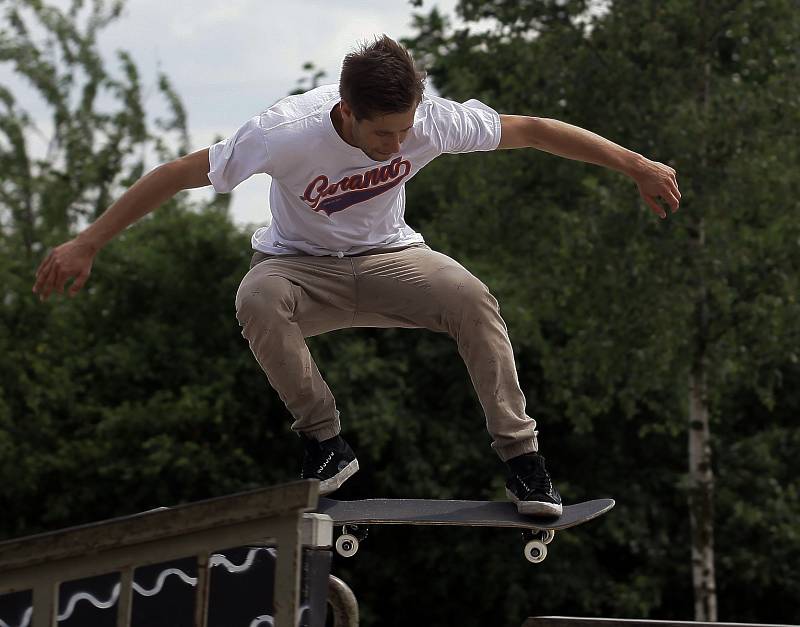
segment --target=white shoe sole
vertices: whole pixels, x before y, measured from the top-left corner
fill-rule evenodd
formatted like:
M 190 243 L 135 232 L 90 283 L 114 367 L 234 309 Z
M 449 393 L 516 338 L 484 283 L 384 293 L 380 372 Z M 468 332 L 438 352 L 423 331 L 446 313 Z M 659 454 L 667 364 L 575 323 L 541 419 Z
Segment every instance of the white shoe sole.
M 560 516 L 563 510 L 562 505 L 537 501 L 521 501 L 510 490 L 506 489 L 506 494 L 509 499 L 516 504 L 520 514 L 527 515 L 554 516 Z
M 351 462 L 341 471 L 329 479 L 320 482 L 319 493 L 322 496 L 329 494 L 340 488 L 342 484 L 355 474 L 359 469 L 358 459 L 356 459 Z

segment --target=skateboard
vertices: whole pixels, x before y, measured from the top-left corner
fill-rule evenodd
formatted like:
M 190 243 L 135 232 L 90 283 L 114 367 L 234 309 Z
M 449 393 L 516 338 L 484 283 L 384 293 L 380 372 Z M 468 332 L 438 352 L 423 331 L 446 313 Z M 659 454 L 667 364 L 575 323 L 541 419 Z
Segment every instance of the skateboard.
M 554 538 L 556 532 L 587 522 L 611 510 L 615 504 L 614 499 L 599 499 L 564 506 L 561 516 L 540 517 L 520 514 L 513 502 L 487 501 L 409 499 L 373 499 L 346 501 L 320 498 L 316 512 L 330 516 L 336 526 L 341 525 L 341 533 L 335 543 L 336 552 L 343 557 L 351 557 L 358 551 L 360 543 L 366 538 L 369 525 L 419 525 L 518 528 L 523 530 L 525 559 L 533 563 L 541 563 L 547 557 L 547 546 Z

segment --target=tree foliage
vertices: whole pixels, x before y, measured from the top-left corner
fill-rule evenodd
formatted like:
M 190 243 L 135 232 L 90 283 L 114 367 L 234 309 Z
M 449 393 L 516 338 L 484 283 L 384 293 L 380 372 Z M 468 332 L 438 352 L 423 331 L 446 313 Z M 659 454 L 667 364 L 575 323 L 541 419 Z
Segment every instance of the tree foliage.
M 138 72 L 127 53 L 119 53 L 120 77 L 104 66 L 96 44 L 96 33 L 119 15 L 121 3 L 91 2 L 73 2 L 66 12 L 35 1 L 4 2 L 5 25 L 0 32 L 0 59 L 13 65 L 19 78 L 29 81 L 52 114 L 49 126 L 23 110 L 8 87 L 0 88 L 5 108 L 0 120 L 0 162 L 4 168 L 0 270 L 2 277 L 0 384 L 0 468 L 4 486 L 0 499 L 4 512 L 1 535 L 13 536 L 138 510 L 152 502 L 179 502 L 261 483 L 262 454 L 247 448 L 253 437 L 231 437 L 229 430 L 239 420 L 248 435 L 264 426 L 250 421 L 238 403 L 254 397 L 249 390 L 237 396 L 237 385 L 249 379 L 253 391 L 264 388 L 242 351 L 231 303 L 237 282 L 248 262 L 247 238 L 229 222 L 222 199 L 193 207 L 181 196 L 122 236 L 102 252 L 89 287 L 78 299 L 40 305 L 30 292 L 35 268 L 45 246 L 56 244 L 104 210 L 113 197 L 142 174 L 149 159 L 168 160 L 189 150 L 184 107 L 165 76 L 158 77 L 158 87 L 168 106 L 167 116 L 148 125 Z M 50 132 L 43 151 L 38 150 L 36 136 Z M 270 402 L 258 399 L 252 408 Z
M 770 462 L 746 454 L 736 427 L 742 415 L 771 417 L 754 427 L 783 441 L 792 430 L 779 408 L 790 396 L 786 379 L 796 364 L 798 228 L 793 216 L 797 201 L 789 188 L 797 162 L 798 69 L 796 4 L 789 2 L 665 2 L 611 3 L 606 12 L 587 14 L 590 3 L 577 1 L 463 2 L 458 7 L 466 26 L 452 32 L 437 12 L 417 18 L 418 35 L 409 42 L 427 63 L 439 92 L 458 100 L 478 96 L 502 112 L 554 117 L 585 127 L 677 169 L 683 194 L 682 213 L 658 224 L 641 207 L 631 182 L 614 173 L 528 151 L 440 162 L 420 176 L 408 205 L 425 208 L 419 219 L 430 239 L 453 254 L 468 258 L 498 294 L 520 355 L 520 369 L 527 384 L 542 391 L 528 397 L 541 421 L 544 451 L 560 459 L 579 434 L 594 435 L 599 453 L 610 467 L 603 490 L 620 498 L 614 518 L 632 521 L 607 549 L 620 555 L 630 586 L 618 597 L 617 616 L 633 609 L 639 615 L 689 618 L 688 550 L 688 525 L 681 495 L 688 487 L 681 469 L 688 373 L 699 354 L 707 365 L 720 488 L 716 521 L 728 521 L 733 509 L 758 509 L 745 492 L 735 505 L 730 483 L 743 467 L 771 467 L 762 482 L 793 468 L 793 458 L 763 446 L 758 449 Z M 718 544 L 722 617 L 785 620 L 791 613 L 791 581 L 774 579 L 760 591 L 772 604 L 742 604 L 742 574 L 730 568 L 729 555 L 744 532 L 723 524 Z M 755 541 L 763 552 L 781 543 L 789 560 L 797 551 L 795 534 L 776 531 L 774 536 Z M 777 482 L 767 498 L 781 510 L 796 503 L 796 485 Z M 649 468 L 659 487 L 645 491 L 630 482 L 640 468 Z M 670 451 L 662 466 L 653 459 L 655 450 Z M 745 408 L 730 403 L 732 397 L 749 399 Z M 620 428 L 630 433 L 617 441 Z

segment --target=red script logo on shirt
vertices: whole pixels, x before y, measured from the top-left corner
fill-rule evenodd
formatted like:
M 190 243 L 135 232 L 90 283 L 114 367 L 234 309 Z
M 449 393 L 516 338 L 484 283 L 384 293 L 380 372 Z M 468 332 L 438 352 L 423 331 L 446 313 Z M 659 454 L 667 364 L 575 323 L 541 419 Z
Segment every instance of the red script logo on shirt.
M 346 176 L 334 183 L 330 183 L 328 177 L 324 175 L 319 175 L 310 182 L 300 198 L 304 201 L 315 211 L 322 211 L 328 216 L 375 197 L 398 185 L 411 171 L 411 162 L 401 157 L 396 158 L 388 164 L 369 170 L 365 173 Z

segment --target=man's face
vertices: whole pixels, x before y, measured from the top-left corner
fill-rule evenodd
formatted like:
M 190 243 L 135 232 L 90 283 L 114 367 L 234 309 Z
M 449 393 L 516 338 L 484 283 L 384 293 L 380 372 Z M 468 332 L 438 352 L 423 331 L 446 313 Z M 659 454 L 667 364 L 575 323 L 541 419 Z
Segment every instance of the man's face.
M 400 152 L 400 148 L 408 133 L 413 125 L 416 105 L 407 111 L 399 113 L 390 113 L 382 115 L 376 115 L 369 119 L 358 120 L 352 115 L 351 120 L 351 129 L 353 144 L 362 150 L 367 156 L 376 161 L 385 161 L 390 160 L 392 156 Z

